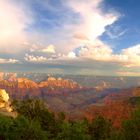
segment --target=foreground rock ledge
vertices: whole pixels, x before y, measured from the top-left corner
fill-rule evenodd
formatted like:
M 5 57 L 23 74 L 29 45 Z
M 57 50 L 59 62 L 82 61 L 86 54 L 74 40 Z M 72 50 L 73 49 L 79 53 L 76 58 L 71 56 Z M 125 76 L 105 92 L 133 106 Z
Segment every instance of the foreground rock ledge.
M 14 117 L 16 116 L 16 113 L 12 111 L 14 110 L 12 109 L 11 104 L 9 100 L 9 95 L 4 89 L 0 89 L 0 114 L 1 114 Z

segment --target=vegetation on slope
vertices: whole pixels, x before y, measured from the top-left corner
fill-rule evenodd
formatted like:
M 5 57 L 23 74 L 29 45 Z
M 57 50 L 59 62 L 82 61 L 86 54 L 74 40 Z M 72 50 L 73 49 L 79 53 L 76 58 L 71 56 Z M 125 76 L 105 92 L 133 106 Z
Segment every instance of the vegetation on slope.
M 16 118 L 9 117 L 0 115 L 0 140 L 135 140 L 133 139 L 138 140 L 140 139 L 140 107 L 137 107 L 137 108 L 132 114 L 129 118 L 123 121 L 121 127 L 118 129 L 114 128 L 111 121 L 107 119 L 102 116 L 98 116 L 94 118 L 94 120 L 90 122 L 86 119 L 84 119 L 81 121 L 73 121 L 66 119 L 64 112 L 63 114 L 62 112 L 56 115 L 48 110 L 43 102 L 39 100 L 31 99 L 27 99 L 29 100 L 17 101 L 13 101 L 13 105 L 14 109 L 18 112 L 18 117 Z

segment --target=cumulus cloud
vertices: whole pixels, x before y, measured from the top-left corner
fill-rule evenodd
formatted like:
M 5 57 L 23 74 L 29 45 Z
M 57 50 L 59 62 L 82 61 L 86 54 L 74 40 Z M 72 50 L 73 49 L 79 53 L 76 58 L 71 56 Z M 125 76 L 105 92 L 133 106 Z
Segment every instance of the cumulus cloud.
M 122 55 L 125 59 L 126 63 L 127 61 L 127 66 L 130 67 L 136 66 L 140 66 L 140 44 L 137 44 L 139 45 L 132 46 L 128 48 L 122 50 Z
M 106 62 L 112 62 L 119 63 L 124 66 L 129 67 L 136 67 L 140 66 L 140 45 L 132 46 L 128 48 L 121 50 L 122 51 L 118 54 L 115 53 L 111 47 L 105 44 L 99 40 L 97 40 L 92 43 L 91 42 L 84 45 L 80 47 L 75 48 L 72 52 L 68 53 L 68 57 L 71 56 L 73 58 L 88 58 L 88 59 Z
M 117 53 L 113 52 L 113 48 L 112 50 L 111 47 L 105 44 L 102 41 L 98 40 L 93 41 L 95 42 L 91 42 L 91 41 L 86 44 L 76 48 L 72 51 L 68 52 L 66 55 L 61 53 L 53 55 L 48 56 L 48 58 L 44 57 L 45 56 L 40 56 L 26 55 L 26 60 L 32 62 L 37 61 L 41 63 L 46 61 L 47 60 L 53 60 L 58 61 L 62 60 L 66 61 L 72 59 L 72 61 L 76 61 L 78 59 L 83 61 L 83 60 L 88 62 L 89 58 L 90 60 L 94 60 L 93 62 L 94 64 L 94 61 L 106 62 L 113 63 L 117 63 L 123 66 L 128 67 L 139 67 L 140 65 L 140 45 L 132 46 L 128 48 L 121 50 L 119 54 L 115 54 Z
M 105 27 L 112 24 L 113 23 L 118 19 L 118 14 L 114 13 L 115 12 L 109 13 L 103 13 L 101 7 L 100 9 L 100 5 L 102 1 L 103 0 L 94 0 L 96 1 L 86 0 L 87 1 L 83 0 L 79 1 L 80 0 L 72 0 L 67 2 L 68 6 L 72 8 L 72 10 L 80 15 L 81 19 L 81 23 L 76 26 L 78 27 L 74 28 L 75 33 L 74 36 L 78 36 L 82 38 L 87 38 L 92 41 L 96 39 L 105 32 Z
M 76 56 L 77 55 L 73 52 L 69 52 L 67 56 L 69 58 L 75 58 Z
M 25 61 L 30 62 L 40 63 L 48 61 L 47 60 L 47 58 L 42 56 L 37 56 L 26 54 L 25 53 L 25 58 L 24 56 Z
M 90 41 L 93 42 L 93 41 L 98 39 L 106 30 L 106 27 L 113 24 L 114 22 L 118 20 L 119 16 L 119 14 L 111 11 L 110 13 L 106 12 L 103 12 L 101 4 L 102 4 L 102 0 L 72 0 L 68 1 L 64 0 L 61 0 L 63 6 L 67 9 L 68 13 L 64 14 L 64 19 L 62 20 L 60 24 L 62 26 L 59 26 L 53 31 L 51 35 L 51 39 L 56 46 L 57 43 L 56 51 L 57 49 L 60 53 L 64 53 L 66 54 L 71 51 L 78 46 L 82 44 L 84 44 Z M 56 36 L 56 38 L 53 37 Z
M 29 1 L 22 2 L 18 2 L 18 0 L 15 4 L 14 1 L 6 0 L 2 0 L 0 3 L 1 10 L 0 15 L 1 19 L 0 19 L 2 27 L 1 25 L 0 30 L 1 30 L 0 35 L 0 51 L 4 51 L 9 53 L 13 52 L 17 52 L 21 50 L 25 47 L 27 49 L 34 51 L 34 48 L 31 48 L 27 45 L 23 45 L 23 42 L 27 42 L 28 40 L 32 40 L 32 42 L 38 42 L 44 38 L 43 42 L 44 41 L 48 44 L 50 38 L 52 41 L 53 35 L 58 37 L 60 39 L 55 38 L 55 44 L 58 44 L 57 50 L 62 51 L 66 51 L 66 53 L 73 48 L 74 48 L 80 44 L 87 40 L 93 40 L 97 38 L 99 36 L 105 31 L 105 27 L 112 24 L 113 23 L 117 20 L 118 16 L 116 13 L 111 13 L 113 14 L 107 13 L 108 14 L 103 13 L 101 8 L 99 8 L 100 5 L 102 1 L 98 0 L 94 1 L 88 0 L 88 2 L 84 0 L 78 1 L 80 0 L 74 0 L 68 1 L 62 0 L 62 4 L 65 8 L 68 7 L 71 12 L 67 13 L 71 15 L 74 14 L 75 14 L 79 15 L 76 20 L 78 22 L 72 22 L 74 18 L 71 17 L 67 15 L 65 15 L 64 21 L 68 21 L 61 26 L 62 27 L 58 26 L 56 31 L 56 27 L 52 27 L 52 35 L 48 32 L 47 31 L 44 35 L 42 32 L 36 30 L 36 27 L 33 35 L 30 31 L 30 36 L 26 35 L 29 33 L 25 30 L 31 27 L 28 25 L 32 23 L 32 21 L 37 22 L 41 22 L 42 19 L 33 19 L 36 17 L 32 16 L 32 19 L 30 15 L 30 14 L 27 13 L 28 9 L 24 10 L 23 3 L 24 3 L 26 8 L 27 8 L 29 4 L 30 9 L 29 10 L 30 12 L 34 12 L 33 15 L 40 14 L 36 12 L 39 12 L 37 11 L 32 11 L 31 4 L 33 4 L 33 2 L 27 2 Z M 50 46 L 44 48 L 40 48 L 40 52 L 53 53 L 55 53 L 55 47 L 51 45 L 49 45 Z M 35 37 L 36 33 L 39 37 L 37 41 Z M 46 40 L 46 35 L 49 39 L 47 41 Z M 80 39 L 75 41 L 74 38 Z M 12 51 L 9 51 L 11 47 L 12 47 Z M 59 12 L 64 12 L 60 10 Z M 38 4 L 40 3 L 38 0 Z M 52 11 L 55 9 L 54 7 Z M 49 38 L 48 36 L 49 36 L 52 36 Z M 52 5 L 50 6 L 53 7 Z M 47 6 L 46 9 L 48 8 Z
M 111 38 L 115 38 L 121 36 L 127 32 L 126 28 L 123 32 L 120 27 L 116 26 L 115 29 L 112 25 L 113 30 L 113 34 L 108 31 L 106 29 L 106 27 L 113 24 L 119 18 L 119 14 L 113 12 L 111 13 L 103 13 L 100 5 L 102 1 L 103 0 L 97 0 L 93 1 L 89 0 L 86 1 L 82 0 L 80 1 L 76 0 L 72 0 L 67 2 L 67 4 L 72 10 L 80 15 L 81 19 L 81 23 L 77 24 L 73 29 L 74 29 L 74 38 L 78 39 L 77 44 L 78 42 L 80 47 L 77 47 L 72 50 L 74 51 L 70 51 L 67 56 L 69 57 L 76 58 L 86 58 L 99 61 L 108 62 L 113 62 L 121 64 L 123 66 L 129 67 L 140 66 L 140 47 L 139 45 L 133 46 L 131 46 L 122 50 L 117 54 L 113 51 L 112 47 L 107 45 L 97 38 L 102 35 L 106 30 L 107 34 L 109 34 Z M 82 48 L 81 46 L 80 44 L 82 44 Z
M 112 49 L 100 41 L 98 40 L 94 41 L 91 45 L 91 43 L 85 44 L 85 46 L 81 47 L 75 49 L 74 52 L 77 57 L 90 58 L 96 60 L 101 60 L 99 61 L 103 60 L 104 61 L 110 59 L 110 55 L 112 54 Z
M 45 2 L 43 2 L 43 7 L 39 7 L 43 9 L 44 11 L 47 10 L 49 5 L 49 12 L 56 13 L 56 19 L 55 18 L 55 14 L 53 18 L 47 17 L 47 14 L 43 14 L 38 11 L 33 10 L 32 3 L 37 2 L 38 6 L 40 6 L 40 0 L 35 1 L 31 0 L 31 1 L 26 0 L 21 2 L 21 3 L 17 0 L 1 0 L 0 3 L 0 53 L 19 53 L 23 53 L 21 61 L 25 62 L 40 63 L 52 63 L 56 62 L 56 64 L 63 63 L 64 65 L 75 66 L 80 62 L 81 64 L 80 68 L 84 70 L 90 71 L 94 70 L 98 73 L 100 69 L 103 69 L 103 67 L 100 68 L 100 64 L 103 66 L 109 62 L 111 70 L 111 66 L 117 68 L 121 65 L 121 67 L 140 67 L 140 45 L 133 46 L 120 50 L 120 53 L 116 54 L 112 48 L 112 47 L 104 43 L 98 38 L 105 33 L 112 39 L 119 37 L 125 34 L 127 30 L 120 27 L 114 27 L 112 24 L 119 19 L 119 14 L 111 11 L 110 13 L 103 12 L 101 4 L 102 4 L 103 0 L 61 0 L 61 7 L 54 7 L 54 5 L 51 5 L 50 0 L 46 1 L 47 5 L 45 8 Z M 16 63 L 19 61 L 15 59 L 0 59 L 0 63 Z M 24 2 L 26 9 L 30 5 L 29 11 L 33 12 L 34 17 L 27 13 L 28 9 L 26 11 L 23 6 Z M 88 69 L 89 65 L 97 66 Z M 62 14 L 62 16 L 58 18 L 57 13 Z M 111 30 L 107 30 L 106 27 L 111 26 Z M 28 26 L 33 22 L 34 22 L 33 26 Z M 52 26 L 48 26 L 48 20 L 50 25 Z M 39 29 L 35 27 L 39 25 Z M 21 50 L 26 49 L 25 52 Z M 26 56 L 23 58 L 24 54 Z M 119 71 L 121 76 L 121 71 Z
M 50 45 L 46 47 L 38 51 L 45 53 L 55 53 L 55 46 L 54 45 Z
M 134 46 L 124 49 L 123 50 L 123 54 L 128 55 L 139 55 L 140 57 L 140 44 Z
M 35 52 L 48 53 L 53 54 L 57 51 L 55 51 L 55 46 L 51 44 L 46 47 L 45 47 L 41 45 L 33 44 L 30 49 L 30 52 Z

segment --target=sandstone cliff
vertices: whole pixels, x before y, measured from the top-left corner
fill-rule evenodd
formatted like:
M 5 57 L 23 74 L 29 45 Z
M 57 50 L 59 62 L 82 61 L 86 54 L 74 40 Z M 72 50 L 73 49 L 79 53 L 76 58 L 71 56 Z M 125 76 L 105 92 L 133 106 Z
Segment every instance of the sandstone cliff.
M 5 111 L 6 112 L 12 112 L 12 107 L 10 105 L 9 96 L 7 92 L 3 89 L 0 89 L 0 112 L 4 111 L 3 112 Z

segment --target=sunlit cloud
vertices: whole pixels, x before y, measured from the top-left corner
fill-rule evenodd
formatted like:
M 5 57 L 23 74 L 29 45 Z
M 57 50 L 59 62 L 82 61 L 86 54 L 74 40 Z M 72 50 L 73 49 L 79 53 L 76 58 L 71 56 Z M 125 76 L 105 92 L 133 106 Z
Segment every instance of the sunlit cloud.
M 140 76 L 140 72 L 136 72 L 128 71 L 119 71 L 116 73 L 120 76 Z
M 50 45 L 46 47 L 39 51 L 46 53 L 55 53 L 55 47 L 52 45 Z
M 25 61 L 29 62 L 38 63 L 46 62 L 47 60 L 47 58 L 42 56 L 37 56 L 26 54 L 25 53 L 25 58 L 24 56 Z
M 28 1 L 28 0 L 23 1 L 13 0 L 1 0 L 0 3 L 0 54 L 2 54 L 0 61 L 1 64 L 8 63 L 16 64 L 17 63 L 22 62 L 23 65 L 29 63 L 32 67 L 32 63 L 35 64 L 55 64 L 56 68 L 60 69 L 59 64 L 64 66 L 63 72 L 70 71 L 65 66 L 69 67 L 75 70 L 74 67 L 78 68 L 77 73 L 83 74 L 85 69 L 87 73 L 92 73 L 93 70 L 97 74 L 104 73 L 108 74 L 108 68 L 112 70 L 111 74 L 118 74 L 123 75 L 123 71 L 119 70 L 122 68 L 133 68 L 138 69 L 140 66 L 140 47 L 139 43 L 133 46 L 122 46 L 118 52 L 110 45 L 101 40 L 101 36 L 105 34 L 112 40 L 121 37 L 125 35 L 129 29 L 120 27 L 122 25 L 113 25 L 121 18 L 121 13 L 109 10 L 109 12 L 103 9 L 102 5 L 105 0 L 60 0 L 58 6 L 52 4 L 50 0 L 41 1 L 39 0 L 34 1 L 32 0 Z M 124 74 L 129 75 L 139 75 L 139 73 L 134 73 L 130 71 L 125 71 Z M 13 57 L 9 56 L 10 59 L 5 59 L 11 52 Z M 36 3 L 39 7 L 33 7 Z
M 19 60 L 13 59 L 6 59 L 0 58 L 0 64 L 9 64 L 7 63 L 11 64 L 9 63 L 13 64 L 19 62 Z
M 103 13 L 101 8 L 99 7 L 102 1 L 103 0 L 97 0 L 93 1 L 89 0 L 86 1 L 82 0 L 80 1 L 76 0 L 72 0 L 67 2 L 69 7 L 71 7 L 74 12 L 78 13 L 81 17 L 81 23 L 77 25 L 77 27 L 73 30 L 75 31 L 74 33 L 75 37 L 78 33 L 79 36 L 83 36 L 87 38 L 92 41 L 94 41 L 96 39 L 105 32 L 105 27 L 112 24 L 113 23 L 118 19 L 119 15 L 119 14 L 113 12 L 111 13 Z
M 30 52 L 35 52 L 48 53 L 53 54 L 57 51 L 55 51 L 55 46 L 51 44 L 46 47 L 45 45 L 45 47 L 41 45 L 33 44 L 34 45 L 27 44 L 32 47 L 30 47 Z
M 31 18 L 28 16 L 26 16 L 25 11 L 23 11 L 22 7 L 17 5 L 11 1 L 9 0 L 1 0 L 0 3 L 0 52 L 9 53 L 13 53 L 21 51 L 23 48 L 22 43 L 27 40 L 27 38 L 25 30 L 26 29 L 28 24 L 31 22 Z
M 73 52 L 70 52 L 70 53 L 79 58 L 87 58 L 100 61 L 112 62 L 116 62 L 119 63 L 124 66 L 129 67 L 136 67 L 140 66 L 140 45 L 132 46 L 128 48 L 124 49 L 118 54 L 114 53 L 112 49 L 108 46 L 98 40 L 94 42 L 92 43 L 94 44 L 87 44 L 84 46 L 76 48 Z

